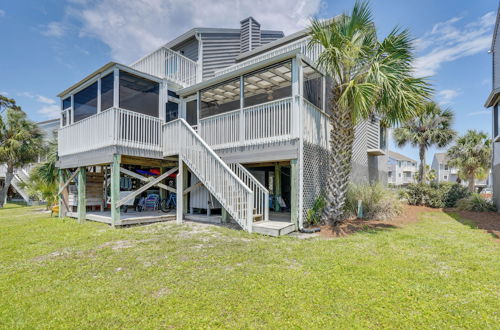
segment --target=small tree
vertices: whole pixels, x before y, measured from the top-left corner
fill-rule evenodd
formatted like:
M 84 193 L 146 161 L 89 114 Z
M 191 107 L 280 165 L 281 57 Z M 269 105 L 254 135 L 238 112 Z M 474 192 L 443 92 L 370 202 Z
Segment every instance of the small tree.
M 424 183 L 426 176 L 426 170 L 425 165 L 426 152 L 429 147 L 435 145 L 441 148 L 446 146 L 452 141 L 456 134 L 451 128 L 454 116 L 452 111 L 445 109 L 441 109 L 435 102 L 427 102 L 417 110 L 417 115 L 404 122 L 401 127 L 396 128 L 393 135 L 395 140 L 399 147 L 404 147 L 407 143 L 419 148 L 419 154 L 420 162 L 418 178 L 418 183 Z
M 450 148 L 447 153 L 450 160 L 448 161 L 449 166 L 456 167 L 460 171 L 458 172 L 460 179 L 468 181 L 468 187 L 469 191 L 474 192 L 476 178 L 484 178 L 487 174 L 490 168 L 491 158 L 491 140 L 486 133 L 473 130 L 468 130 L 465 135 L 458 138 L 455 145 Z
M 437 176 L 435 170 L 430 168 L 430 166 L 426 164 L 425 167 L 425 178 L 424 182 L 430 183 L 431 182 L 435 180 Z M 420 180 L 420 172 L 418 172 L 414 174 L 414 177 L 417 182 L 422 182 L 422 180 Z
M 5 164 L 7 168 L 4 185 L 0 190 L 0 208 L 4 205 L 9 187 L 14 176 L 14 170 L 27 165 L 37 160 L 41 150 L 43 142 L 43 136 L 37 125 L 28 119 L 26 114 L 13 100 L 9 100 L 10 102 L 6 104 L 6 111 L 5 116 L 0 116 L 0 163 Z
M 57 159 L 57 139 L 55 135 L 43 152 L 47 155 L 47 156 L 45 161 L 39 164 L 31 170 L 28 181 L 23 183 L 23 188 L 27 189 L 29 194 L 47 202 L 47 207 L 49 207 L 55 203 L 57 199 L 58 183 L 58 173 L 56 165 Z

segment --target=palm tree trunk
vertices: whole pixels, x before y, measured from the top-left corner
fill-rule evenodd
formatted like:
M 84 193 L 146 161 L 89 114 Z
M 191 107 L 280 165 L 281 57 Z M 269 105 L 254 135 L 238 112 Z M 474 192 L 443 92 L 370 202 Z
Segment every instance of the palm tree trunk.
M 474 192 L 475 190 L 475 177 L 476 176 L 472 175 L 470 177 L 469 175 L 468 184 L 468 189 L 470 192 Z
M 326 205 L 323 212 L 322 221 L 333 225 L 337 225 L 343 220 L 345 200 L 348 186 L 350 180 L 352 151 L 354 140 L 354 125 L 350 109 L 342 109 L 333 107 L 334 110 L 330 120 L 332 127 L 330 134 L 331 149 L 329 167 L 329 175 L 326 181 L 326 187 L 325 191 L 326 199 Z
M 8 164 L 3 188 L 0 191 L 0 208 L 4 208 L 3 207 L 6 201 L 8 190 L 11 184 L 14 174 L 13 175 L 14 170 L 13 166 Z
M 424 145 L 420 145 L 419 148 L 420 167 L 419 168 L 419 183 L 424 183 L 425 181 L 425 162 L 426 150 Z

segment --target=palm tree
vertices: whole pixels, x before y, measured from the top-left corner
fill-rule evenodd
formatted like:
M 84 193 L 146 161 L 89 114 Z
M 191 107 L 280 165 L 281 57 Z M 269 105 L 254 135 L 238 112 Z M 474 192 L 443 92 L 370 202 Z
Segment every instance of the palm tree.
M 431 169 L 429 165 L 425 165 L 425 178 L 424 182 L 428 182 L 429 183 L 435 180 L 437 176 L 436 173 L 437 172 L 433 169 Z M 418 172 L 414 174 L 414 179 L 419 182 L 423 182 L 420 179 L 420 173 Z
M 450 160 L 448 161 L 449 166 L 456 167 L 459 171 L 458 173 L 460 178 L 468 181 L 468 187 L 469 191 L 474 192 L 476 178 L 486 177 L 491 164 L 491 140 L 486 133 L 473 130 L 468 130 L 465 135 L 457 139 L 456 144 L 449 149 L 447 153 Z
M 37 125 L 28 119 L 26 113 L 13 103 L 8 107 L 5 116 L 0 116 L 0 163 L 5 163 L 7 168 L 4 185 L 0 190 L 0 208 L 4 205 L 9 187 L 14 176 L 14 170 L 27 165 L 37 160 L 41 150 L 43 142 L 43 136 Z
M 412 42 L 408 30 L 393 29 L 384 40 L 379 41 L 370 8 L 366 2 L 356 2 L 351 14 L 344 14 L 328 21 L 313 20 L 310 29 L 310 48 L 320 44 L 324 49 L 319 56 L 317 64 L 333 81 L 331 92 L 331 122 L 332 128 L 330 137 L 331 145 L 329 172 L 325 187 L 326 205 L 323 214 L 323 221 L 327 221 L 334 225 L 342 221 L 347 188 L 350 178 L 355 124 L 376 114 L 385 119 L 388 124 L 394 124 L 413 116 L 416 108 L 430 93 L 430 88 L 423 78 L 414 78 L 412 64 L 414 60 Z
M 453 121 L 454 115 L 452 111 L 448 109 L 442 109 L 434 102 L 427 102 L 422 106 L 418 107 L 416 116 L 404 122 L 401 127 L 396 128 L 393 133 L 394 139 L 398 146 L 402 147 L 408 144 L 419 148 L 419 154 L 420 162 L 418 179 L 419 183 L 423 183 L 426 177 L 426 171 L 425 164 L 426 152 L 428 148 L 435 145 L 442 149 L 452 141 L 456 134 L 451 128 Z

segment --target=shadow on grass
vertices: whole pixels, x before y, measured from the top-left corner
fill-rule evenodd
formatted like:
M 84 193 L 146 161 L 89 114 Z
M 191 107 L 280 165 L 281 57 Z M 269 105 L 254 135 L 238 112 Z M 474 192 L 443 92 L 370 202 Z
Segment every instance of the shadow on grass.
M 0 211 L 10 211 L 8 210 L 18 209 L 23 207 L 27 207 L 28 205 L 24 202 L 7 202 L 9 203 L 5 204 L 3 208 L 0 208 Z
M 350 220 L 341 224 L 337 226 L 332 227 L 327 225 L 321 227 L 320 236 L 327 237 L 344 237 L 350 235 L 360 233 L 373 234 L 377 234 L 382 232 L 399 228 L 399 227 L 394 225 L 378 221 L 372 220 L 366 220 L 356 219 L 354 220 Z
M 478 212 L 462 211 L 455 209 L 445 209 L 444 212 L 458 222 L 469 227 L 473 229 L 481 229 L 489 233 L 492 237 L 496 239 L 500 239 L 500 214 L 493 212 Z

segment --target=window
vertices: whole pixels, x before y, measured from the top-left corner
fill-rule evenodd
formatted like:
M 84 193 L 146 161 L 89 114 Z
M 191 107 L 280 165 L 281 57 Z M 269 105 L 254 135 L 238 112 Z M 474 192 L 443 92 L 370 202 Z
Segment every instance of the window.
M 402 176 L 401 173 L 400 174 L 399 172 L 398 177 L 402 178 L 400 177 Z
M 114 73 L 110 73 L 101 79 L 101 111 L 103 111 L 113 107 L 114 91 Z
M 179 104 L 175 102 L 169 101 L 166 105 L 166 109 L 165 122 L 169 122 L 173 120 L 178 119 L 178 114 Z
M 292 96 L 291 75 L 291 60 L 276 64 L 258 71 L 256 71 L 244 76 L 244 106 L 246 107 L 264 103 Z
M 407 178 L 411 178 L 411 172 L 405 172 L 405 177 Z
M 97 81 L 74 95 L 74 122 L 77 122 L 93 115 L 97 113 L 97 92 L 98 94 L 97 85 Z
M 169 90 L 168 91 L 168 96 L 176 98 L 179 98 L 178 94 L 173 91 Z
M 71 97 L 68 97 L 62 101 L 62 108 L 63 110 L 67 109 L 71 107 Z
M 447 164 L 445 165 L 444 166 L 444 170 L 449 170 L 449 168 Z
M 119 76 L 119 80 L 120 84 L 119 89 L 119 107 L 125 109 L 151 116 L 158 117 L 159 95 L 159 84 L 150 80 L 133 75 L 123 71 L 120 71 Z
M 392 171 L 389 171 L 388 173 L 388 177 L 391 178 L 392 176 Z
M 448 176 L 446 175 L 444 175 L 444 180 L 448 180 Z
M 203 118 L 239 109 L 240 107 L 240 79 L 237 78 L 209 88 L 201 91 L 200 118 Z
M 304 98 L 313 104 L 320 109 L 323 109 L 323 76 L 317 71 L 308 65 L 304 65 L 303 72 L 304 77 L 303 82 L 303 94 Z
M 186 104 L 186 121 L 192 126 L 198 125 L 197 124 L 197 100 L 191 100 L 193 101 L 188 101 Z

